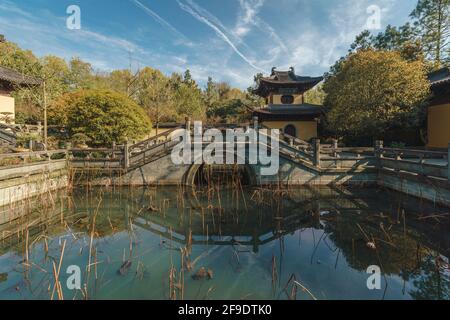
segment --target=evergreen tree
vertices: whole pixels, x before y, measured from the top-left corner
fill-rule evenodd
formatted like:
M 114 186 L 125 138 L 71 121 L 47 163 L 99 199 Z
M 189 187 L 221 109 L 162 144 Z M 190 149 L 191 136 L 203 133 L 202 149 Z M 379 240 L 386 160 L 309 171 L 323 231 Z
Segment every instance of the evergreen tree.
M 183 83 L 189 86 L 195 85 L 195 82 L 192 77 L 191 73 L 189 69 L 187 69 L 184 74 L 183 79 Z
M 416 8 L 411 14 L 411 16 L 414 20 L 414 25 L 421 40 L 427 57 L 433 62 L 435 68 L 437 69 L 444 65 L 448 65 L 450 62 L 450 0 L 419 0 Z

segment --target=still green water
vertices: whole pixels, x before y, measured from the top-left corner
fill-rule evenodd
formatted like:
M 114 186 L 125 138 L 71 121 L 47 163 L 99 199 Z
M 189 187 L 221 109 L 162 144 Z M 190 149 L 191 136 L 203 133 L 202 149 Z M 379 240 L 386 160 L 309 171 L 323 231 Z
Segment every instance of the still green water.
M 61 194 L 48 195 L 15 206 L 2 209 L 0 219 L 0 299 L 51 299 L 55 279 L 53 265 L 57 271 L 61 260 L 59 280 L 64 299 L 300 299 L 415 299 L 450 299 L 450 274 L 448 265 L 450 234 L 448 211 L 417 199 L 380 189 L 305 188 L 288 190 L 236 189 L 225 190 L 204 189 L 195 191 L 172 188 L 103 189 L 76 189 L 71 195 Z M 380 290 L 369 290 L 367 286 L 367 267 L 377 264 L 382 270 Z M 69 290 L 67 286 L 67 268 L 72 265 L 80 267 L 82 290 Z M 58 290 L 54 290 L 54 299 L 58 298 Z M 65 255 L 60 260 L 63 246 Z

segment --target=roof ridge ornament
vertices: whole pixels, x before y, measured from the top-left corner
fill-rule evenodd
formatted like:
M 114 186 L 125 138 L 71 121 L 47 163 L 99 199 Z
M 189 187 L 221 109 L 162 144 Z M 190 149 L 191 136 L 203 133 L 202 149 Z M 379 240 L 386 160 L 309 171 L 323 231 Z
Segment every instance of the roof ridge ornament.
M 271 72 L 271 76 L 274 76 L 276 71 L 277 67 L 272 67 Z

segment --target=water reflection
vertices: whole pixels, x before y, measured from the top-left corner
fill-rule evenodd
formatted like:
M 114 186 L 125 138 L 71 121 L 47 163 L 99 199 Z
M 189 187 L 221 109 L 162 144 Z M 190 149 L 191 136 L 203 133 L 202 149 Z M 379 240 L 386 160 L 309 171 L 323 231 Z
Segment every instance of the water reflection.
M 73 195 L 52 195 L 3 210 L 0 220 L 0 299 L 48 298 L 55 295 L 53 264 L 58 265 L 65 244 L 61 270 L 72 264 L 82 267 L 84 289 L 73 292 L 65 288 L 66 274 L 61 272 L 61 293 L 65 298 L 112 299 L 239 299 L 243 298 L 260 299 L 406 299 L 448 299 L 450 294 L 448 265 L 449 249 L 449 227 L 447 211 L 416 199 L 377 189 L 310 188 L 292 189 L 244 189 L 238 186 L 229 190 L 209 186 L 198 190 L 175 188 L 137 189 L 77 189 Z M 372 265 L 379 265 L 383 273 L 382 290 L 367 290 L 367 268 Z

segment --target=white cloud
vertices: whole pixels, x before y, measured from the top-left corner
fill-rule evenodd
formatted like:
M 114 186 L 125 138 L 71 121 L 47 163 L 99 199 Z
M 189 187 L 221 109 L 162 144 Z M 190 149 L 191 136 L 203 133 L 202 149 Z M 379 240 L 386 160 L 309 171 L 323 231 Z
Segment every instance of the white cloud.
M 210 75 L 217 81 L 228 81 L 237 86 L 245 88 L 252 84 L 254 73 L 262 71 L 270 71 L 271 66 L 277 66 L 282 69 L 294 66 L 298 73 L 315 76 L 325 72 L 340 56 L 345 55 L 355 36 L 363 30 L 367 17 L 366 8 L 371 4 L 378 4 L 382 9 L 382 23 L 384 27 L 387 23 L 402 24 L 408 17 L 410 7 L 414 6 L 416 0 L 342 0 L 338 1 L 282 0 L 273 1 L 255 0 L 239 0 L 231 20 L 220 20 L 213 14 L 192 0 L 177 0 L 180 8 L 215 32 L 209 37 L 203 37 L 194 44 L 182 34 L 190 35 L 192 21 L 184 28 L 180 28 L 181 32 L 154 11 L 148 8 L 143 0 L 129 0 L 159 24 L 161 31 L 154 28 L 149 30 L 145 21 L 135 30 L 129 30 L 129 36 L 110 34 L 87 28 L 84 24 L 82 30 L 70 31 L 65 28 L 65 18 L 53 16 L 44 7 L 39 13 L 23 11 L 27 8 L 8 0 L 0 0 L 0 33 L 5 33 L 7 38 L 18 41 L 24 48 L 31 49 L 40 55 L 53 54 L 67 58 L 78 56 L 91 63 L 97 68 L 108 70 L 119 68 L 127 68 L 130 62 L 128 52 L 132 52 L 132 60 L 140 66 L 150 66 L 159 69 L 168 74 L 172 72 L 182 72 L 189 67 L 194 77 L 202 86 Z M 170 34 L 169 42 L 150 46 L 147 32 L 156 32 Z M 406 9 L 399 2 L 410 2 Z M 180 25 L 187 22 L 180 18 Z M 172 46 L 179 43 L 184 46 Z
M 220 37 L 232 48 L 235 53 L 239 56 L 248 64 L 255 69 L 259 71 L 265 71 L 257 66 L 253 61 L 243 54 L 224 32 L 216 25 L 212 22 L 206 17 L 202 15 L 192 7 L 190 5 L 184 4 L 178 0 L 177 1 L 181 9 L 185 11 L 201 22 L 205 24 L 215 31 L 216 34 Z M 188 2 L 192 3 L 191 1 Z
M 276 61 L 279 56 L 282 52 L 286 54 L 288 53 L 288 49 L 281 38 L 272 26 L 258 16 L 259 12 L 265 3 L 265 0 L 239 0 L 240 8 L 236 25 L 233 32 L 237 36 L 242 38 L 250 34 L 253 28 L 257 28 L 259 32 L 259 36 L 263 34 L 264 38 L 271 38 L 278 47 L 268 51 L 272 54 L 265 62 L 266 63 Z
M 236 30 L 241 30 L 241 36 L 244 36 L 252 29 L 248 26 L 254 26 L 256 23 L 255 19 L 260 9 L 264 5 L 264 0 L 239 0 L 239 2 L 241 9 L 238 19 Z
M 146 6 L 141 2 L 138 0 L 129 0 L 133 3 L 138 7 L 143 10 L 146 14 L 150 16 L 162 26 L 170 31 L 175 35 L 181 40 L 182 40 L 182 43 L 186 43 L 190 45 L 192 45 L 185 35 L 182 33 L 167 21 L 157 14 L 157 13 Z

